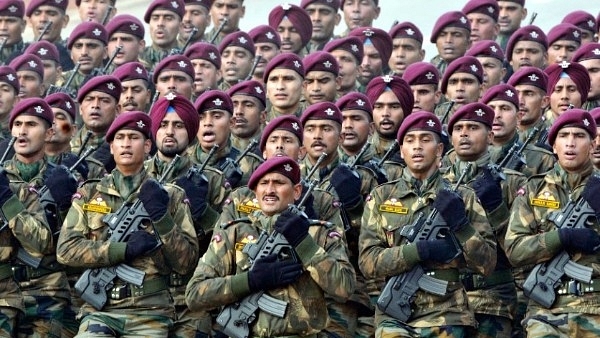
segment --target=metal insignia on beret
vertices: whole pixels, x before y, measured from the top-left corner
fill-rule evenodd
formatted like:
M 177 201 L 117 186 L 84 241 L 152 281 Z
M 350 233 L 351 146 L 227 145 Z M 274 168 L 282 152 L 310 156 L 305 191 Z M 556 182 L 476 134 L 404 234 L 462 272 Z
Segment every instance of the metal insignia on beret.
M 590 125 L 590 123 L 587 119 L 587 118 L 583 120 L 583 122 L 586 127 Z
M 434 75 L 435 76 L 432 72 L 427 72 L 429 73 L 425 74 L 425 77 L 429 80 L 433 79 Z
M 481 117 L 481 116 L 485 115 L 485 112 L 481 109 L 479 109 L 475 111 L 476 114 Z
M 217 57 L 214 52 L 210 52 L 209 55 L 209 57 L 213 60 L 217 59 Z
M 488 12 L 490 13 L 494 13 L 495 10 L 493 6 L 489 6 L 488 8 Z
M 578 38 L 580 34 L 578 34 L 580 33 L 576 30 L 573 31 L 573 36 L 576 38 Z
M 12 74 L 8 74 L 7 77 L 10 81 L 14 81 L 15 79 L 14 75 Z
M 509 89 L 505 91 L 505 94 L 509 97 L 513 97 L 514 95 L 514 93 Z
M 176 1 L 172 1 L 171 4 L 172 7 L 174 8 L 178 8 L 179 6 L 179 5 Z
M 41 106 L 36 106 L 34 109 L 36 112 L 37 113 L 41 114 L 42 112 L 43 114 L 44 110 Z
M 392 76 L 388 74 L 388 75 L 383 76 L 382 78 L 385 83 L 389 83 L 392 82 L 393 78 Z
M 432 120 L 430 118 L 427 122 L 427 123 L 430 127 L 434 127 L 436 123 Z
M 223 102 L 223 101 L 218 98 L 212 101 L 216 106 L 221 106 Z
M 48 52 L 48 50 L 44 48 L 40 48 L 38 51 L 38 54 L 43 56 L 47 54 Z
M 561 67 L 561 68 L 565 69 L 569 67 L 570 65 L 570 63 L 565 60 L 564 60 L 559 64 Z
M 297 60 L 294 61 L 294 65 L 296 68 L 300 68 L 301 66 L 300 62 Z
M 257 86 L 254 88 L 257 93 L 260 94 L 264 91 L 260 88 L 262 87 Z
M 594 21 L 590 19 L 590 20 L 587 21 L 588 26 L 591 28 L 593 28 L 595 23 L 594 22 Z
M 600 55 L 600 49 L 597 48 L 593 50 L 592 53 L 595 55 Z
M 145 125 L 142 120 L 140 120 L 135 124 L 137 124 L 138 128 L 142 129 L 143 127 L 144 129 Z
M 184 68 L 188 65 L 184 62 L 186 61 L 181 60 L 183 61 L 179 61 L 178 64 L 180 68 Z
M 460 19 L 461 23 L 465 24 L 467 23 L 467 19 L 463 16 L 462 15 Z
M 8 6 L 8 10 L 12 13 L 15 13 L 16 12 L 18 8 L 16 6 L 12 5 L 9 8 Z
M 415 31 L 410 28 L 406 29 L 405 30 L 406 34 L 410 35 L 411 36 L 415 34 Z
M 265 36 L 270 40 L 271 40 L 276 36 L 271 32 L 270 31 L 266 33 Z
M 531 31 L 529 35 L 533 38 L 536 39 L 540 36 L 539 35 L 536 31 Z
M 140 27 L 136 24 L 134 23 L 129 26 L 132 31 L 135 31 Z
M 59 4 L 62 3 L 62 0 L 55 0 L 55 3 Z
M 299 131 L 299 126 L 297 122 L 294 122 L 291 124 L 293 129 L 297 131 L 298 129 Z
M 240 36 L 238 39 L 239 42 L 243 44 L 246 44 L 247 40 L 247 39 L 244 38 L 246 37 Z
M 358 52 L 359 50 L 358 46 L 356 44 L 352 44 L 351 47 L 352 51 L 354 52 Z
M 370 37 L 374 35 L 376 33 L 372 30 L 367 28 L 368 29 L 363 30 L 363 34 L 368 37 Z
M 37 65 L 38 64 L 34 61 L 32 60 L 31 59 L 28 63 L 31 68 L 35 68 Z
M 71 103 L 67 101 L 66 104 L 66 106 L 68 109 L 72 109 L 72 107 Z
M 474 64 L 473 63 L 470 67 L 473 72 L 477 72 L 478 71 L 478 67 Z
M 491 51 L 494 53 L 496 53 L 498 50 L 495 45 L 491 45 L 493 46 L 490 46 Z
M 109 90 L 113 90 L 115 89 L 115 85 L 111 82 L 109 82 L 108 84 L 107 82 L 107 87 Z
M 282 4 L 281 7 L 284 11 L 290 10 L 291 9 L 291 5 L 288 3 L 284 3 L 286 4 Z
M 322 64 L 324 65 L 324 66 L 329 69 L 332 65 L 332 63 L 328 60 Z
M 138 66 L 135 70 L 138 74 L 142 74 L 143 70 L 139 67 Z
M 328 109 L 324 111 L 327 115 L 331 116 L 336 112 L 333 109 L 329 108 Z
M 96 36 L 100 36 L 101 32 L 102 33 L 97 27 L 96 29 L 91 32 Z
M 167 93 L 167 95 L 166 93 L 165 98 L 170 101 L 174 99 L 176 97 L 175 93 L 171 92 Z
M 528 76 L 531 81 L 536 82 L 539 78 L 536 74 L 532 74 Z
M 363 99 L 359 99 L 355 101 L 358 106 L 362 106 L 361 107 L 365 105 L 365 101 L 361 100 Z
M 292 170 L 292 168 L 290 164 L 285 164 L 284 166 L 284 170 L 288 172 L 291 172 Z

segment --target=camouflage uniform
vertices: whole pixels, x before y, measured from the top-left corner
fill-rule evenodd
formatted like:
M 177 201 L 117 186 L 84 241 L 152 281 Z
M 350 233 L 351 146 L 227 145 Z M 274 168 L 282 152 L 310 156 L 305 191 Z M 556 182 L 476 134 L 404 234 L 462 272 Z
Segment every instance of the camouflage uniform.
M 262 132 L 264 126 L 260 126 L 255 134 L 247 138 L 242 139 L 232 134 L 230 135 L 231 145 L 235 148 L 243 151 L 243 150 L 247 148 L 251 141 L 254 139 L 258 142 L 261 140 Z M 263 157 L 257 144 L 252 150 L 253 153 L 260 157 Z
M 48 219 L 39 202 L 39 196 L 35 191 L 43 186 L 44 176 L 49 167 L 47 160 L 43 160 L 34 164 L 21 164 L 15 159 L 5 162 L 4 167 L 7 176 L 11 182 L 11 189 L 15 194 L 16 198 L 11 198 L 3 207 L 13 234 L 27 254 L 33 258 L 41 259 L 41 265 L 37 268 L 27 265 L 20 259 L 13 259 L 12 265 L 13 275 L 21 290 L 25 305 L 25 316 L 19 323 L 18 336 L 25 335 L 32 337 L 60 337 L 64 310 L 67 306 L 70 298 L 69 288 L 63 267 L 56 261 L 54 232 L 59 231 L 60 219 Z
M 536 146 L 531 143 L 529 143 L 525 148 L 522 154 L 525 164 L 517 170 L 528 177 L 546 172 L 552 169 L 556 160 L 553 153 L 545 149 Z M 489 149 L 491 157 L 491 162 L 498 164 L 503 161 L 506 156 L 507 156 L 510 149 L 514 144 L 518 143 L 517 148 L 520 148 L 522 144 L 518 139 L 518 135 L 515 134 L 515 137 L 510 141 L 502 146 L 490 146 Z
M 21 39 L 21 41 L 10 46 L 4 45 L 0 52 L 0 64 L 7 65 L 10 63 L 12 57 L 20 55 L 22 50 L 23 52 L 26 47 L 23 42 Z
M 87 75 L 77 71 L 73 77 L 73 79 L 67 88 L 69 89 L 69 93 L 73 93 L 77 94 L 78 90 L 82 87 L 86 79 Z M 75 70 L 64 71 L 61 76 L 57 79 L 56 84 L 57 87 L 60 87 L 66 84 L 66 83 L 71 76 Z
M 379 133 L 375 132 L 371 137 L 372 148 L 374 149 L 374 155 L 372 156 L 379 158 L 383 158 L 384 155 L 391 145 L 395 140 L 395 138 L 393 139 L 387 139 L 382 137 Z M 399 157 L 399 153 L 398 151 L 397 157 Z
M 600 99 L 596 100 L 589 100 L 583 103 L 582 109 L 589 111 L 590 111 L 595 108 L 600 107 Z
M 390 181 L 394 180 L 400 177 L 405 166 L 404 162 L 400 156 L 399 150 L 394 153 L 381 165 L 380 172 Z M 378 157 L 375 152 L 375 148 L 373 144 L 371 144 L 359 160 L 357 164 L 363 166 L 370 161 L 378 163 L 382 158 Z M 341 163 L 350 163 L 354 157 L 346 154 L 342 148 L 338 146 L 338 155 Z M 386 145 L 383 151 L 384 157 L 392 143 L 388 144 L 386 139 L 385 141 Z M 369 166 L 369 170 L 374 171 L 373 167 Z M 382 148 L 382 142 L 378 143 Z M 381 142 L 381 137 L 377 139 Z M 375 171 L 373 174 L 376 175 Z
M 267 113 L 266 120 L 267 122 L 272 120 L 280 116 L 285 115 L 287 115 L 280 112 L 274 107 L 271 105 L 269 100 L 269 106 L 267 109 Z M 301 103 L 298 109 L 293 115 L 294 115 L 299 118 L 300 118 L 307 105 L 305 101 L 301 101 Z
M 452 104 L 451 101 L 445 101 L 447 102 L 442 102 L 436 106 L 434 110 L 434 114 L 438 117 L 444 126 L 447 127 L 447 123 L 448 123 L 451 117 L 456 110 L 454 106 L 444 119 L 444 116 Z
M 148 70 L 149 72 L 153 70 L 156 65 L 162 60 L 170 54 L 170 50 L 157 49 L 152 45 L 146 47 L 139 57 L 140 60 L 143 60 L 144 64 L 149 65 L 150 68 Z
M 551 125 L 544 116 L 540 120 L 526 130 L 524 131 L 518 130 L 519 138 L 519 142 L 524 142 L 527 138 L 532 133 L 534 128 L 538 126 L 539 132 L 534 137 L 531 142 L 533 144 L 547 144 L 548 142 L 547 137 L 548 139 L 548 133 Z
M 435 57 L 430 60 L 430 63 L 434 65 L 438 70 L 440 74 L 440 76 L 443 76 L 445 71 L 447 68 L 449 64 L 449 62 L 448 62 L 441 57 L 440 55 L 436 55 Z
M 99 147 L 103 145 L 105 141 L 103 135 L 92 134 L 89 138 L 85 144 L 86 149 L 90 147 L 95 147 L 96 150 L 86 158 L 86 163 L 87 161 L 89 171 L 88 178 L 92 179 L 95 178 L 103 178 L 108 171 L 104 168 L 104 164 L 97 160 L 93 158 L 93 154 L 97 151 Z M 81 149 L 82 146 L 85 141 L 88 130 L 86 126 L 79 129 L 74 137 L 72 138 L 70 143 L 71 147 L 71 151 L 76 154 L 82 152 Z
M 593 165 L 589 161 L 580 173 L 569 174 L 557 163 L 552 170 L 544 175 L 537 175 L 530 178 L 525 188 L 521 190 L 514 202 L 505 241 L 508 257 L 514 266 L 521 268 L 522 275 L 517 279 L 517 285 L 521 287 L 530 270 L 535 264 L 550 260 L 563 249 L 556 235 L 554 223 L 548 220 L 550 213 L 561 210 L 569 201 L 574 201 L 578 199 L 588 179 L 593 172 Z M 556 337 L 597 337 L 600 333 L 600 309 L 597 305 L 600 299 L 600 295 L 595 284 L 600 283 L 598 276 L 600 272 L 598 265 L 600 256 L 597 254 L 589 255 L 578 253 L 571 256 L 571 260 L 594 269 L 592 290 L 580 296 L 575 295 L 565 290 L 569 278 L 563 279 L 559 290 L 556 294 L 556 301 L 549 310 L 530 300 L 528 304 L 527 314 L 523 324 L 527 331 L 527 335 L 533 337 L 549 336 Z M 596 231 L 600 230 L 599 222 L 595 219 L 588 226 Z M 582 285 L 582 291 L 587 285 Z
M 163 243 L 160 249 L 149 255 L 138 257 L 129 264 L 145 273 L 144 285 L 140 288 L 116 278 L 112 289 L 107 290 L 108 301 L 100 312 L 87 303 L 82 306 L 79 316 L 82 321 L 79 330 L 79 336 L 93 336 L 103 332 L 118 336 L 132 334 L 129 330 L 155 337 L 166 337 L 175 317 L 175 311 L 173 301 L 170 295 L 165 277 L 174 272 L 184 275 L 192 270 L 198 255 L 198 245 L 189 209 L 184 202 L 185 193 L 174 185 L 165 185 L 170 197 L 167 213 L 151 227 L 160 237 Z M 108 267 L 121 263 L 126 247 L 125 243 L 109 243 L 109 230 L 103 218 L 109 211 L 116 212 L 123 203 L 136 200 L 139 187 L 149 178 L 144 169 L 138 174 L 124 177 L 117 169 L 98 182 L 85 183 L 78 191 L 64 223 L 58 242 L 57 254 L 59 261 L 70 266 L 86 269 Z
M 346 254 L 347 249 L 343 237 L 343 229 L 335 225 L 330 227 L 318 222 L 309 227 L 309 237 L 295 248 L 304 267 L 305 271 L 296 282 L 285 287 L 265 291 L 271 296 L 289 303 L 284 317 L 280 318 L 259 310 L 250 329 L 250 337 L 271 337 L 284 336 L 291 337 L 308 336 L 313 337 L 328 325 L 328 317 L 324 293 L 342 302 L 350 296 L 355 286 L 355 274 Z M 271 232 L 278 215 L 269 217 L 257 211 L 245 218 L 222 225 L 220 229 L 216 229 L 210 247 L 200 261 L 186 291 L 186 301 L 191 310 L 213 309 L 221 305 L 227 305 L 240 300 L 233 294 L 231 286 L 231 276 L 248 271 L 250 263 L 246 254 L 242 252 L 244 245 L 258 238 L 262 230 Z
M 458 188 L 465 202 L 467 215 L 471 223 L 455 234 L 463 249 L 462 255 L 448 264 L 436 263 L 427 261 L 419 264 L 427 271 L 433 273 L 434 277 L 449 281 L 447 295 L 438 296 L 418 290 L 412 306 L 412 314 L 407 323 L 403 323 L 376 309 L 375 319 L 377 327 L 376 336 L 381 337 L 403 336 L 410 337 L 423 335 L 434 336 L 442 331 L 446 332 L 442 337 L 465 337 L 467 328 L 477 326 L 473 313 L 468 304 L 467 295 L 459 278 L 459 268 L 469 268 L 481 274 L 490 274 L 495 264 L 495 253 L 496 247 L 493 232 L 487 220 L 484 209 L 478 202 L 474 193 L 470 188 L 462 186 Z M 365 277 L 382 279 L 407 272 L 414 267 L 410 262 L 414 262 L 416 257 L 406 257 L 403 253 L 403 247 L 410 245 L 399 233 L 404 226 L 412 224 L 422 211 L 427 216 L 431 211 L 430 206 L 440 189 L 450 188 L 450 184 L 442 178 L 439 170 L 418 185 L 415 179 L 407 169 L 399 180 L 381 185 L 374 189 L 368 199 L 363 216 L 359 245 L 360 252 L 359 261 L 360 267 Z M 372 294 L 374 301 L 379 295 Z M 383 283 L 378 286 L 380 291 L 383 287 Z

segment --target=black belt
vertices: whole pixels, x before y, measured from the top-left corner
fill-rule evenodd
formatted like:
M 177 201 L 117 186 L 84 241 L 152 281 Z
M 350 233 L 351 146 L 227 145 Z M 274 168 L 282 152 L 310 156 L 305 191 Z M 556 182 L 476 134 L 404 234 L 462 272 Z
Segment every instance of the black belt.
M 466 291 L 472 291 L 485 288 L 507 283 L 515 281 L 511 271 L 512 270 L 497 270 L 499 271 L 494 271 L 488 276 L 486 276 L 474 273 L 461 273 L 461 280 L 463 284 Z
M 48 275 L 55 272 L 60 271 L 60 269 L 57 270 L 44 268 L 43 267 L 35 268 L 25 265 L 16 265 L 12 267 L 12 273 L 15 280 L 20 283 L 21 282 L 29 281 L 33 279 Z
M 575 295 L 580 296 L 586 293 L 595 292 L 600 292 L 600 279 L 592 279 L 590 283 L 584 283 L 570 279 L 572 280 L 563 281 L 561 287 L 557 291 L 557 295 Z
M 167 289 L 167 284 L 163 278 L 157 278 L 152 280 L 146 281 L 140 286 L 132 284 L 119 285 L 115 286 L 107 291 L 108 298 L 115 300 L 119 300 L 130 297 L 137 297 L 150 294 L 156 293 Z
M 0 263 L 0 280 L 4 280 L 5 279 L 13 276 L 12 268 L 10 264 L 8 263 Z
M 425 271 L 425 274 L 432 277 L 450 282 L 458 282 L 459 280 L 459 271 L 456 269 L 451 268 L 449 269 L 434 269 Z
M 187 284 L 191 278 L 191 274 L 186 275 L 182 275 L 172 272 L 169 276 L 169 286 L 172 287 L 177 287 L 187 285 Z

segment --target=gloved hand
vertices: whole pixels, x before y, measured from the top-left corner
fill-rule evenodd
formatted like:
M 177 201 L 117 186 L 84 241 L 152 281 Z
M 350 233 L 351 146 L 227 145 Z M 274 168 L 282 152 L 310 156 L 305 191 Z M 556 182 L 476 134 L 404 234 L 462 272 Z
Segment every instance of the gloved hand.
M 100 162 L 103 166 L 105 170 L 109 173 L 115 168 L 116 164 L 113 156 L 110 151 L 110 145 L 105 141 L 98 149 L 93 152 L 90 156 Z
M 440 214 L 446 222 L 452 231 L 459 231 L 469 222 L 466 215 L 464 202 L 458 193 L 447 189 L 441 189 L 438 193 L 436 198 L 432 205 Z
M 416 242 L 417 251 L 420 259 L 423 261 L 432 261 L 442 263 L 448 263 L 458 255 L 458 250 L 449 239 L 437 239 L 435 240 L 430 240 L 420 241 Z
M 311 193 L 307 198 L 304 204 L 303 205 L 304 209 L 304 213 L 307 215 L 308 219 L 319 219 L 318 215 L 315 210 L 313 206 L 314 201 L 314 197 Z M 301 201 L 303 200 L 305 195 L 308 190 L 308 188 L 305 184 L 304 180 L 302 183 L 302 192 L 300 198 L 294 202 L 296 205 Z
M 362 164 L 362 165 L 372 170 L 378 183 L 378 184 L 382 184 L 387 183 L 388 180 L 383 169 L 383 168 L 378 167 L 377 163 L 374 159 L 369 161 Z
M 76 178 L 69 172 L 68 168 L 63 165 L 60 165 L 50 170 L 44 183 L 48 188 L 52 197 L 56 203 L 59 210 L 67 210 L 71 205 L 71 199 L 77 190 L 78 184 Z
M 286 210 L 280 214 L 275 223 L 274 229 L 283 235 L 293 247 L 296 247 L 302 240 L 308 236 L 308 232 L 309 224 L 308 219 L 300 215 L 295 214 L 288 210 Z
M 496 209 L 502 202 L 502 190 L 500 184 L 500 182 L 495 179 L 488 168 L 484 168 L 481 175 L 477 178 L 473 184 L 473 188 L 482 205 L 487 212 L 490 212 Z
M 10 182 L 6 175 L 6 173 L 3 169 L 0 173 L 0 206 L 4 205 L 4 203 L 10 199 L 14 194 L 10 188 L 9 184 Z
M 566 250 L 579 251 L 585 254 L 592 254 L 598 251 L 600 247 L 600 237 L 597 232 L 589 228 L 562 228 L 558 230 L 559 238 L 563 246 Z
M 353 207 L 360 202 L 361 198 L 360 190 L 361 186 L 361 182 L 360 177 L 356 171 L 351 170 L 349 166 L 341 164 L 334 170 L 330 176 L 330 182 L 334 188 L 340 200 L 345 207 Z
M 79 159 L 75 154 L 69 152 L 65 153 L 64 153 L 61 159 L 61 164 L 67 167 L 68 168 L 72 167 Z M 84 180 L 87 180 L 89 172 L 88 163 L 84 160 L 75 167 L 75 170 L 81 175 Z
M 126 243 L 125 260 L 129 262 L 142 255 L 147 253 L 158 246 L 158 241 L 155 236 L 145 231 L 142 230 L 133 232 L 129 235 L 129 239 Z
M 587 201 L 591 208 L 595 211 L 596 215 L 600 215 L 600 176 L 592 175 L 588 180 L 581 195 L 583 199 Z
M 248 274 L 248 280 L 250 291 L 255 292 L 261 290 L 268 290 L 282 287 L 295 282 L 302 273 L 302 264 L 289 260 L 277 261 L 277 255 L 273 254 L 256 260 L 252 268 Z
M 162 185 L 160 185 L 155 179 L 149 179 L 142 184 L 138 196 L 143 204 L 151 219 L 156 222 L 162 218 L 166 212 L 169 201 L 169 195 Z
M 188 200 L 193 220 L 196 220 L 200 218 L 206 209 L 207 205 L 206 198 L 208 195 L 208 182 L 205 177 L 200 177 L 196 182 L 186 176 L 182 176 L 174 182 L 186 192 L 186 196 Z

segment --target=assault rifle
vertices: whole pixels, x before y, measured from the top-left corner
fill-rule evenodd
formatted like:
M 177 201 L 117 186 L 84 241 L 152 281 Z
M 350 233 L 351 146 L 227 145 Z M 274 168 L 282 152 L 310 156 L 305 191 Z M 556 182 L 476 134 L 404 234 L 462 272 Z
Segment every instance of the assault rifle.
M 488 165 L 488 168 L 492 174 L 493 177 L 497 179 L 505 180 L 506 178 L 503 172 L 502 173 L 503 169 L 509 169 L 519 171 L 526 162 L 523 153 L 527 146 L 539 132 L 539 127 L 536 126 L 523 143 L 515 142 L 511 147 L 505 156 L 500 163 L 496 164 L 492 164 Z
M 526 296 L 535 301 L 546 308 L 550 308 L 554 302 L 556 297 L 555 290 L 561 283 L 561 278 L 565 275 L 573 279 L 583 283 L 590 283 L 592 278 L 593 269 L 589 267 L 581 265 L 571 260 L 569 254 L 564 250 L 549 261 L 538 264 L 534 267 L 526 279 L 523 285 L 523 291 Z M 576 201 L 570 201 L 562 210 L 551 213 L 548 217 L 548 220 L 554 223 L 558 229 L 565 228 L 583 228 L 590 224 L 589 219 L 595 219 L 595 212 L 583 197 L 579 197 Z
M 418 289 L 440 296 L 446 295 L 448 282 L 433 277 L 426 274 L 422 266 L 418 264 L 409 271 L 392 277 L 386 284 L 377 301 L 377 307 L 386 314 L 405 323 L 411 317 L 411 304 L 414 300 Z M 410 244 L 419 241 L 427 241 L 449 237 L 457 249 L 457 255 L 450 260 L 456 259 L 462 252 L 462 248 L 454 235 L 449 228 L 445 220 L 441 217 L 436 209 L 433 209 L 427 218 L 423 219 L 425 215 L 421 212 L 413 224 L 402 229 L 399 233 L 406 238 Z M 462 182 L 472 163 L 469 162 L 456 183 L 452 190 L 456 191 Z
M 222 172 L 226 180 L 227 180 L 225 184 L 230 186 L 234 188 L 228 180 L 228 179 L 234 175 L 239 175 L 240 179 L 243 175 L 243 173 L 239 165 L 241 161 L 258 143 L 257 139 L 252 139 L 252 140 L 239 156 L 234 160 L 229 157 L 226 158 L 225 161 L 219 168 Z
M 181 49 L 177 48 L 172 48 L 169 53 L 169 56 L 174 55 L 183 55 L 185 51 L 191 42 L 194 35 L 198 32 L 198 28 L 194 26 L 191 32 Z
M 228 23 L 228 19 L 227 18 L 223 18 L 215 33 L 211 38 L 209 42 L 211 44 L 213 44 L 215 40 L 216 40 L 220 33 L 224 28 L 224 26 Z
M 117 276 L 124 281 L 138 286 L 142 285 L 145 276 L 145 272 L 123 263 L 114 266 L 89 269 L 85 270 L 75 284 L 75 289 L 79 294 L 83 300 L 93 306 L 96 310 L 101 310 L 107 301 L 107 291 L 114 286 L 114 280 Z M 148 223 L 152 224 L 149 214 L 145 209 L 141 200 L 138 198 L 131 202 L 124 202 L 116 212 L 105 215 L 102 219 L 110 228 L 110 232 L 109 242 L 127 242 L 130 234 L 136 231 L 142 231 L 147 228 Z M 181 156 L 177 155 L 168 165 L 158 182 L 163 184 L 169 173 Z M 158 239 L 156 247 L 151 250 L 156 250 L 163 244 L 159 237 L 158 233 L 154 231 L 155 235 Z
M 245 79 L 246 81 L 251 80 L 255 72 L 259 62 L 261 61 L 262 57 L 259 53 L 254 59 L 251 69 L 249 73 Z
M 1 158 L 0 159 L 0 174 L 4 174 L 4 170 L 3 166 L 6 159 L 11 149 L 12 149 L 17 138 L 13 136 L 9 141 L 5 150 Z M 0 207 L 0 233 L 1 233 L 6 229 L 7 229 L 9 224 L 8 220 L 4 214 Z
M 50 85 L 46 93 L 46 96 L 51 95 L 49 94 L 60 93 L 58 92 L 64 93 L 72 97 L 72 98 L 76 98 L 76 91 L 69 88 L 71 84 L 81 65 L 79 62 L 77 62 L 69 77 L 65 83 L 61 86 L 57 86 L 53 84 Z
M 94 68 L 91 73 L 87 76 L 85 76 L 89 79 L 99 76 L 102 76 L 108 74 L 108 71 L 114 60 L 118 54 L 123 48 L 124 47 L 120 45 L 118 46 L 117 46 L 107 63 L 106 63 L 104 67 L 100 68 Z

